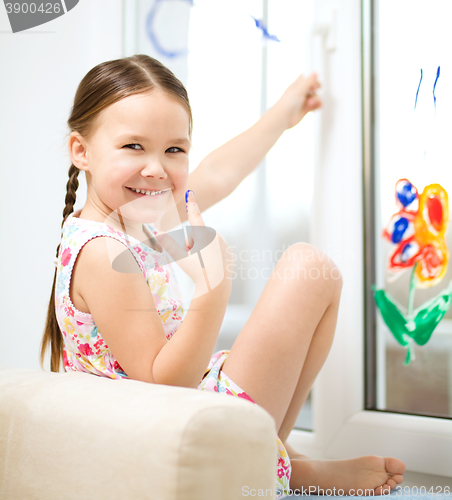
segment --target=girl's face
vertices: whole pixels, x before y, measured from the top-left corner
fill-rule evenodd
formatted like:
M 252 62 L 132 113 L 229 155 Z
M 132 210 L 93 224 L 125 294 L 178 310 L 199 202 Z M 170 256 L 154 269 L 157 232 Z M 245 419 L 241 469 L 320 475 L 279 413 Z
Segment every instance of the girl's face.
M 188 155 L 190 147 L 189 134 L 189 116 L 185 107 L 175 98 L 171 97 L 157 89 L 148 93 L 129 96 L 111 105 L 100 113 L 94 133 L 85 139 L 75 133 L 71 134 L 69 149 L 74 165 L 86 172 L 88 188 L 87 202 L 83 210 L 83 217 L 103 221 L 112 212 L 122 208 L 122 215 L 134 221 L 147 222 L 154 222 L 176 204 L 184 195 L 188 178 Z M 147 191 L 165 191 L 158 195 L 136 194 L 131 188 Z

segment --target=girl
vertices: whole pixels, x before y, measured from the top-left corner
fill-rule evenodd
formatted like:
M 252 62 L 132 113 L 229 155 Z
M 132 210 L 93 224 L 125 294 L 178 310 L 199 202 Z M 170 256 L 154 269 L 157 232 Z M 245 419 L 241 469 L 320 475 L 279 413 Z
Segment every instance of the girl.
M 192 116 L 186 90 L 172 72 L 154 59 L 142 54 L 99 64 L 85 75 L 78 88 L 68 125 L 70 129 L 69 150 L 71 160 L 60 244 L 57 249 L 56 270 L 41 349 L 41 367 L 47 347 L 51 346 L 51 371 L 59 371 L 61 357 L 66 371 L 82 371 L 115 379 L 128 378 L 154 383 L 181 386 L 228 393 L 264 407 L 275 419 L 278 447 L 276 483 L 279 497 L 291 489 L 312 487 L 341 490 L 350 495 L 356 489 L 373 489 L 376 495 L 388 492 L 403 480 L 404 464 L 396 458 L 368 456 L 346 460 L 311 460 L 292 449 L 286 442 L 301 408 L 330 349 L 334 336 L 342 283 L 338 267 L 309 244 L 299 243 L 290 247 L 277 264 L 253 312 L 230 351 L 213 352 L 231 290 L 231 250 L 218 234 L 216 238 L 220 268 L 208 261 L 203 268 L 189 259 L 177 260 L 194 282 L 196 291 L 183 321 L 182 296 L 174 275 L 170 271 L 168 254 L 175 260 L 182 255 L 174 239 L 163 232 L 188 219 L 192 226 L 204 226 L 201 212 L 225 197 L 257 166 L 285 129 L 295 126 L 308 112 L 322 106 L 315 92 L 319 85 L 316 75 L 298 77 L 256 124 L 207 156 L 189 177 L 188 160 L 192 128 Z M 85 171 L 88 191 L 84 208 L 73 214 L 79 175 L 81 170 Z M 310 269 L 319 269 L 322 263 L 322 278 L 308 279 Z M 184 243 L 189 250 L 197 241 L 196 233 Z M 211 286 L 212 269 L 223 278 Z M 191 193 L 183 199 L 188 187 Z

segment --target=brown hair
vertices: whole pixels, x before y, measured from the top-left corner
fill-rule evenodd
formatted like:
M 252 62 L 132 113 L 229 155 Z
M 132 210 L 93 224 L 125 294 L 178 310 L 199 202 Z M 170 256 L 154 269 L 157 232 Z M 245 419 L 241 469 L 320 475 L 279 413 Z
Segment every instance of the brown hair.
M 184 86 L 169 69 L 154 58 L 142 54 L 101 63 L 89 71 L 82 80 L 77 89 L 68 125 L 71 132 L 76 131 L 83 137 L 89 136 L 96 129 L 97 119 L 102 111 L 112 104 L 128 96 L 148 92 L 156 88 L 165 93 L 176 98 L 186 107 L 189 117 L 189 137 L 191 141 L 193 123 L 192 114 L 187 92 Z M 56 267 L 48 309 L 47 317 L 40 350 L 40 364 L 43 369 L 44 357 L 49 344 L 51 348 L 50 368 L 52 372 L 59 372 L 63 349 L 63 337 L 57 321 L 55 307 L 55 290 L 57 271 Z M 66 187 L 65 207 L 63 211 L 63 218 L 62 227 L 69 214 L 73 212 L 76 199 L 76 192 L 79 185 L 78 178 L 80 171 L 75 165 L 71 164 L 68 174 L 69 178 Z M 58 259 L 60 243 L 55 251 Z

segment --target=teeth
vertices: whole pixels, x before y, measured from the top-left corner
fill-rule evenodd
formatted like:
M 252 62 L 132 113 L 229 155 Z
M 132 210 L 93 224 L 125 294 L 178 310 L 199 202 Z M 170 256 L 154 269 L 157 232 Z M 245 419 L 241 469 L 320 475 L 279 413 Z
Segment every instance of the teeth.
M 165 191 L 166 190 L 152 192 L 150 191 L 141 190 L 133 188 L 129 188 L 138 193 L 142 193 L 148 195 L 156 195 L 161 193 Z

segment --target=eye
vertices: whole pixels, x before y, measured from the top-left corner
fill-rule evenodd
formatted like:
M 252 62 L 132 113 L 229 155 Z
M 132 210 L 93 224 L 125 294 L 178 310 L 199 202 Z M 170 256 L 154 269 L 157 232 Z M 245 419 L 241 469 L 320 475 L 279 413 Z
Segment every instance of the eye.
M 139 150 L 134 147 L 132 146 L 140 146 L 140 148 L 142 147 L 138 144 L 130 144 L 123 146 L 129 148 L 131 146 L 130 150 L 131 149 L 132 149 Z
M 172 147 L 168 148 L 167 152 L 174 152 L 169 150 L 178 150 L 182 152 L 184 152 L 181 148 L 175 147 Z M 178 151 L 173 151 L 176 152 Z

